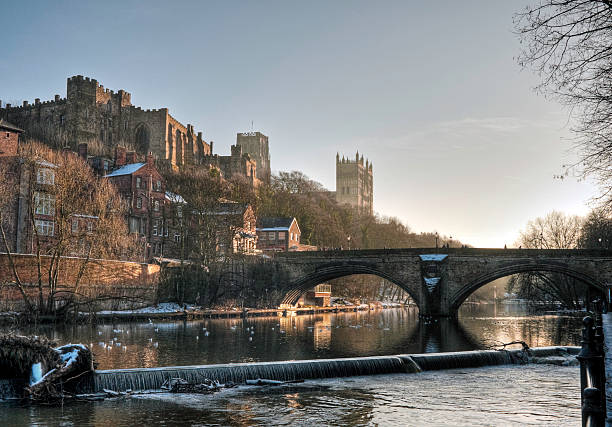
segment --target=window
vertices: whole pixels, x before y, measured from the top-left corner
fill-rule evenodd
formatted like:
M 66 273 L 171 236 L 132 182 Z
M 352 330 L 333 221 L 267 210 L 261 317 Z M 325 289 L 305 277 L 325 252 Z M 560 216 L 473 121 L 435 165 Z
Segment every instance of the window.
M 294 240 L 294 234 L 292 233 L 290 233 L 290 240 Z
M 36 220 L 35 223 L 36 228 L 37 232 L 39 235 L 48 236 L 53 236 L 54 234 L 54 222 L 52 221 Z
M 40 184 L 54 185 L 54 173 L 51 169 L 45 168 L 39 168 L 37 172 L 37 183 Z
M 141 219 L 140 226 L 140 234 L 145 235 L 146 233 L 146 221 L 143 219 Z
M 180 218 L 182 218 L 182 206 L 178 205 L 180 206 L 177 206 L 176 211 L 177 209 L 177 216 Z
M 60 124 L 63 124 L 61 125 L 65 124 L 65 117 L 62 113 L 62 115 L 60 115 Z
M 142 208 L 142 198 L 138 197 L 136 200 L 136 206 L 138 209 Z
M 109 169 L 109 162 L 108 160 L 104 160 L 103 165 L 103 167 L 104 171 L 108 171 Z
M 180 234 L 176 233 L 174 235 L 174 242 L 179 243 L 180 241 Z
M 268 232 L 268 239 L 271 240 L 275 240 L 275 232 Z
M 139 219 L 135 217 L 130 217 L 129 220 L 129 231 L 130 233 L 134 233 L 138 232 L 139 228 Z
M 158 180 L 156 182 L 156 189 L 158 192 L 161 191 L 161 182 L 162 181 Z
M 77 233 L 79 228 L 78 220 L 77 219 L 73 219 L 72 222 L 71 229 L 73 233 Z
M 159 224 L 158 220 L 154 220 L 153 224 L 153 228 L 152 232 L 153 236 L 157 236 L 158 234 L 158 228 Z M 163 233 L 160 233 L 160 237 L 162 234 Z
M 159 211 L 160 207 L 160 205 L 159 200 L 155 200 L 154 203 L 154 211 Z
M 47 215 L 52 216 L 55 212 L 54 213 L 55 197 L 47 193 L 35 192 L 34 200 L 35 208 L 35 213 L 41 215 Z
M 136 188 L 141 188 L 141 177 L 136 177 Z
M 284 241 L 286 237 L 286 233 L 284 232 L 279 232 L 278 235 L 278 240 Z

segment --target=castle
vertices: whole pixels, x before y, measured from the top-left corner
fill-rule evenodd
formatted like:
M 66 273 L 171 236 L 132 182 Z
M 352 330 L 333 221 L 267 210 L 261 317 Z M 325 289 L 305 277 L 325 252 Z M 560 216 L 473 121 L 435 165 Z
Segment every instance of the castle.
M 32 105 L 27 100 L 20 106 L 7 105 L 0 109 L 0 117 L 22 128 L 30 135 L 56 146 L 58 148 L 68 146 L 75 150 L 78 143 L 98 141 L 109 154 L 116 145 L 127 145 L 142 155 L 151 152 L 157 161 L 165 161 L 175 167 L 193 164 L 202 164 L 204 158 L 212 153 L 212 142 L 203 141 L 202 132 L 195 132 L 191 124 L 184 125 L 171 116 L 167 108 L 144 110 L 131 104 L 131 94 L 123 90 L 116 92 L 105 88 L 94 79 L 77 75 L 67 79 L 67 95 L 65 99 L 56 94 L 54 100 L 42 102 L 37 98 Z
M 348 204 L 357 208 L 360 213 L 365 214 L 373 215 L 373 169 L 372 164 L 366 158 L 365 165 L 363 155 L 361 157 L 357 151 L 354 161 L 344 157 L 340 158 L 338 153 L 336 157 L 336 189 L 335 196 L 338 203 L 343 204 Z

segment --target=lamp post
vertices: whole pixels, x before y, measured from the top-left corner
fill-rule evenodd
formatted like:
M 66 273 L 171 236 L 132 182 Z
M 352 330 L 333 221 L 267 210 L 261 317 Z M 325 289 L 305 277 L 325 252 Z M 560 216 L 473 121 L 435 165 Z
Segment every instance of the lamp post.
M 348 236 L 347 238 L 348 246 L 348 250 L 350 250 L 350 248 L 351 236 Z
M 438 248 L 438 241 L 439 235 L 437 231 L 435 234 L 435 246 L 437 250 Z
M 450 240 L 449 244 L 449 248 L 452 247 L 452 236 L 449 236 L 449 240 Z

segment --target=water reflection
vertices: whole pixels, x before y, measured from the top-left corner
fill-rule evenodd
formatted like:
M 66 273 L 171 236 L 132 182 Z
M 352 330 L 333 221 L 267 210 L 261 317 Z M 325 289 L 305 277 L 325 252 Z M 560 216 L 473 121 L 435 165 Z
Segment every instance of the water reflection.
M 365 356 L 410 353 L 458 351 L 486 348 L 496 343 L 524 340 L 531 346 L 558 345 L 576 345 L 580 338 L 580 318 L 565 316 L 531 316 L 523 309 L 489 305 L 461 307 L 459 322 L 447 319 L 421 321 L 415 309 L 394 309 L 341 313 L 330 313 L 302 316 L 231 319 L 214 319 L 184 322 L 122 323 L 92 326 L 52 327 L 24 328 L 19 332 L 46 335 L 60 343 L 84 343 L 90 346 L 100 369 L 263 361 Z

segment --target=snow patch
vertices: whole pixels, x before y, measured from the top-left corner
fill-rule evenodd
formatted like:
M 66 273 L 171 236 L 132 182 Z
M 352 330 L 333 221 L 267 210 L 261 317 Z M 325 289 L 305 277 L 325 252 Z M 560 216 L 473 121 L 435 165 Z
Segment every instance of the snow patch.
M 31 369 L 30 382 L 30 386 L 31 386 L 40 382 L 43 377 L 42 374 L 42 365 L 39 361 L 39 363 L 33 364 Z
M 423 254 L 425 255 L 420 255 L 421 260 L 424 261 L 442 261 L 449 255 L 445 254 Z
M 427 288 L 430 293 L 435 289 L 439 282 L 441 278 L 439 277 L 436 277 L 432 278 L 424 278 Z
M 172 302 L 174 303 L 161 303 L 156 306 L 144 307 L 139 309 L 131 310 L 115 310 L 117 311 L 107 310 L 98 312 L 98 314 L 107 315 L 113 314 L 150 313 L 169 313 L 182 312 L 186 309 L 189 310 L 193 310 L 196 306 L 187 304 L 185 308 L 179 304 Z

